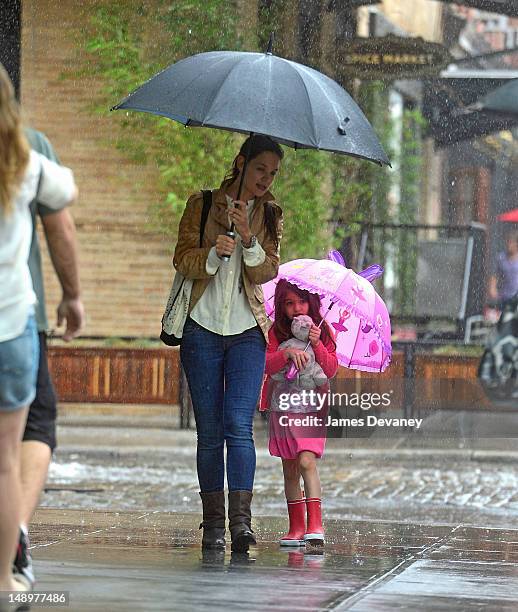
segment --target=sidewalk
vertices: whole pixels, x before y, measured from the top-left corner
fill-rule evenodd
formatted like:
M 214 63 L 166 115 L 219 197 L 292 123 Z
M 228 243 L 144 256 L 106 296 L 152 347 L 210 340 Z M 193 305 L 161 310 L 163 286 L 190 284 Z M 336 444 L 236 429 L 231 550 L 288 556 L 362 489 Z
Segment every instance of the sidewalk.
M 125 427 L 82 421 L 60 419 L 59 443 L 47 490 L 31 531 L 36 573 L 42 590 L 69 590 L 71 610 L 212 610 L 216 608 L 253 611 L 380 610 L 516 610 L 518 605 L 518 450 L 515 438 L 494 437 L 514 428 L 514 414 L 507 415 L 496 428 L 494 416 L 452 414 L 429 420 L 419 436 L 396 435 L 328 440 L 328 449 L 320 465 L 328 542 L 324 551 L 280 551 L 277 542 L 286 526 L 280 465 L 267 451 L 265 424 L 256 422 L 257 472 L 254 493 L 254 526 L 259 544 L 248 556 L 224 555 L 200 553 L 200 507 L 195 471 L 195 431 L 144 427 L 128 414 L 122 416 Z M 485 436 L 480 438 L 464 437 L 467 431 Z
M 198 514 L 126 513 L 43 509 L 37 513 L 32 534 L 35 565 L 41 590 L 69 590 L 71 610 L 172 610 L 180 612 L 212 610 L 223 607 L 227 610 L 267 611 L 370 610 L 469 610 L 484 607 L 493 610 L 515 610 L 518 603 L 518 568 L 517 531 L 464 527 L 460 525 L 412 525 L 396 522 L 327 520 L 328 545 L 323 553 L 312 554 L 302 549 L 286 552 L 280 550 L 276 542 L 284 527 L 284 520 L 262 516 L 254 521 L 259 545 L 247 555 L 203 553 L 199 550 Z

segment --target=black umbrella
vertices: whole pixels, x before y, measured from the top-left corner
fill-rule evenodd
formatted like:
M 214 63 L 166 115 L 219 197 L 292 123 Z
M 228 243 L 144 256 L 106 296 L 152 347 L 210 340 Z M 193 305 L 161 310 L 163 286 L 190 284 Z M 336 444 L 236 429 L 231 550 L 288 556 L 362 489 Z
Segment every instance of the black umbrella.
M 266 53 L 222 51 L 202 53 L 184 59 L 168 67 L 151 78 L 111 110 L 128 109 L 164 116 L 190 127 L 209 127 L 249 134 L 260 134 L 272 137 L 276 141 L 294 148 L 324 150 L 370 160 L 382 165 L 390 163 L 370 124 L 354 100 L 340 85 L 320 72 L 301 64 L 272 55 L 273 39 L 272 33 Z M 248 157 L 245 161 L 237 196 L 239 200 Z M 233 236 L 233 225 L 229 235 Z
M 225 51 L 201 53 L 179 61 L 154 76 L 111 110 L 130 109 L 168 117 L 187 126 L 216 128 L 249 134 L 254 133 L 270 136 L 278 142 L 297 149 L 304 148 L 324 150 L 353 156 L 389 165 L 389 161 L 370 124 L 356 103 L 342 87 L 325 75 L 306 66 L 272 55 L 272 41 L 271 37 L 267 53 L 257 53 Z

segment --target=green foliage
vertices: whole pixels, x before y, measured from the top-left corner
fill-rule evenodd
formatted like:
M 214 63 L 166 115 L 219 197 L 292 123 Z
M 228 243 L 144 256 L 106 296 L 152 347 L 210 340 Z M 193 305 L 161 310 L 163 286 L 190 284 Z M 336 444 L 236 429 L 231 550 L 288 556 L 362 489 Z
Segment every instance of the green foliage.
M 163 1 L 163 21 L 166 29 L 169 34 L 169 50 L 172 54 L 171 62 L 200 52 L 220 50 L 241 50 L 243 43 L 237 27 L 236 7 L 235 2 L 227 0 L 176 0 L 168 2 Z
M 389 194 L 393 178 L 393 171 L 387 167 L 381 168 L 372 164 L 363 163 L 358 169 L 358 175 L 357 180 L 360 185 L 369 186 L 368 198 L 363 198 L 360 204 L 359 211 L 364 220 L 374 223 L 389 223 L 392 218 L 392 212 L 390 206 Z M 366 81 L 361 83 L 358 93 L 358 102 L 374 129 L 389 158 L 393 161 L 395 153 L 393 143 L 395 126 L 389 112 L 389 90 L 386 82 L 376 81 Z
M 335 231 L 335 239 L 351 236 L 360 231 L 360 223 L 365 222 L 376 224 L 417 224 L 421 191 L 422 167 L 422 132 L 425 122 L 419 110 L 404 110 L 401 121 L 392 117 L 389 108 L 389 87 L 387 83 L 378 81 L 361 82 L 357 92 L 358 103 L 371 123 L 394 167 L 381 169 L 372 164 L 350 160 L 336 160 L 334 172 L 335 194 L 333 198 L 336 218 L 340 218 L 343 222 Z M 389 297 L 398 315 L 412 317 L 415 313 L 415 291 L 417 280 L 417 232 L 410 230 L 394 230 L 379 228 L 371 231 L 365 264 L 378 263 L 386 269 L 392 270 L 395 277 L 393 291 Z M 385 295 L 386 274 L 377 281 L 377 288 Z M 398 190 L 400 197 L 394 197 Z
M 283 239 L 282 254 L 284 261 L 302 257 L 324 258 L 331 243 L 331 237 L 327 229 L 331 211 L 327 205 L 322 183 L 331 156 L 314 151 L 294 150 L 286 148 L 280 175 L 275 186 L 275 191 L 284 211 L 284 234 L 287 239 Z
M 420 132 L 425 124 L 425 120 L 419 110 L 405 110 L 403 114 L 401 146 L 400 178 L 401 200 L 398 217 L 400 224 L 417 224 L 421 189 L 422 159 L 422 141 Z M 398 284 L 396 296 L 399 312 L 403 316 L 413 316 L 415 312 L 415 292 L 417 284 L 417 250 L 418 242 L 417 231 L 408 230 L 400 232 L 398 248 L 399 263 L 398 268 Z
M 389 204 L 389 194 L 393 178 L 393 171 L 362 160 L 337 156 L 333 169 L 335 218 L 339 221 L 335 229 L 335 244 L 347 244 L 347 238 L 350 242 L 350 251 L 353 259 L 350 263 L 355 266 L 354 255 L 359 249 L 358 238 L 362 223 L 390 223 L 392 213 Z M 356 97 L 359 105 L 372 125 L 389 158 L 393 159 L 394 153 L 392 149 L 394 126 L 389 114 L 388 91 L 386 83 L 378 81 L 366 81 L 361 83 L 356 92 Z M 378 263 L 385 267 L 388 244 L 386 240 L 377 240 L 377 234 L 373 232 L 368 243 L 370 248 L 367 254 L 365 264 Z M 384 276 L 377 282 L 377 288 L 383 290 Z

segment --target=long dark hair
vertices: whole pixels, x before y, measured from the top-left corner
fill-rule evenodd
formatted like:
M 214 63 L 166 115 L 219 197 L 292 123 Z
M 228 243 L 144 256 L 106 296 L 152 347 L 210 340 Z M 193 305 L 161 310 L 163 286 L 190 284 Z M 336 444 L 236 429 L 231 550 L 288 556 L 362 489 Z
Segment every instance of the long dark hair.
M 235 182 L 238 177 L 240 172 L 237 163 L 238 156 L 242 156 L 246 159 L 247 153 L 249 162 L 264 152 L 271 152 L 276 154 L 281 161 L 285 155 L 280 145 L 267 136 L 261 135 L 254 135 L 247 138 L 242 145 L 238 154 L 234 160 L 230 172 L 225 176 L 224 181 L 226 185 L 230 185 Z M 275 207 L 268 203 L 265 203 L 265 222 L 266 232 L 277 248 L 279 245 L 277 228 L 278 224 L 277 213 Z
M 308 315 L 313 320 L 314 324 L 318 326 L 323 319 L 320 313 L 321 303 L 319 295 L 300 288 L 284 279 L 280 279 L 276 286 L 274 298 L 274 308 L 275 312 L 274 331 L 277 338 L 280 343 L 292 337 L 291 326 L 292 320 L 287 317 L 284 306 L 288 291 L 290 291 L 309 304 Z M 333 336 L 327 323 L 325 320 L 321 327 L 321 340 L 325 344 L 330 340 L 334 343 Z

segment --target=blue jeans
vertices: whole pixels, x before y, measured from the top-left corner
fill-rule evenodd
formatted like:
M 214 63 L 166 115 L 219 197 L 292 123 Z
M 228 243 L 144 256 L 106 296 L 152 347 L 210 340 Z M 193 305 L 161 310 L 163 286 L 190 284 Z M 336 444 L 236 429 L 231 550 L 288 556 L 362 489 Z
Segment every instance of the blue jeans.
M 227 481 L 229 490 L 252 490 L 255 472 L 256 460 L 253 432 L 253 421 L 264 373 L 266 343 L 259 326 L 235 335 L 224 336 L 211 332 L 188 318 L 184 327 L 180 355 L 190 389 L 197 430 L 197 469 L 200 488 L 203 493 L 224 490 L 224 447 L 226 442 L 227 456 Z

